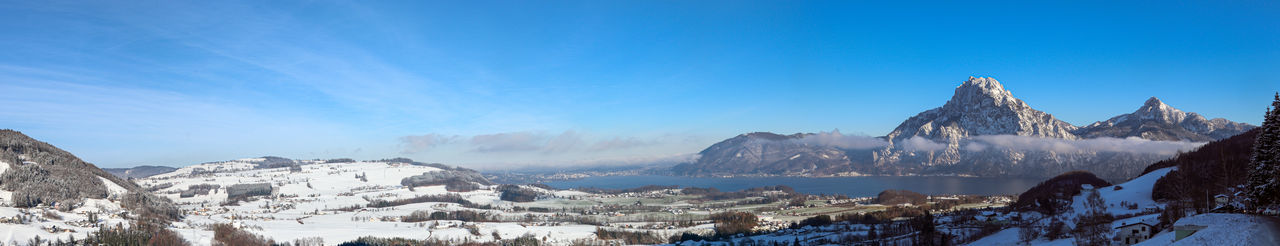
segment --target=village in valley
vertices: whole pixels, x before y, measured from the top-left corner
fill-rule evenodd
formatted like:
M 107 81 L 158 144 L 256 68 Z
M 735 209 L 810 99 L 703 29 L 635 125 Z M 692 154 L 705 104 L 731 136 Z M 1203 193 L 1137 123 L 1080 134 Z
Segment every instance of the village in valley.
M 1003 223 L 993 210 L 1008 205 L 1013 197 L 959 195 L 903 198 L 896 204 L 884 205 L 876 203 L 877 197 L 822 196 L 801 194 L 782 186 L 725 192 L 707 188 L 667 186 L 650 186 L 619 190 L 597 189 L 556 190 L 544 185 L 501 185 L 482 180 L 463 181 L 471 170 L 403 160 L 360 161 L 338 160 L 293 160 L 271 157 L 279 165 L 268 168 L 268 157 L 201 164 L 134 181 L 171 199 L 186 212 L 186 218 L 174 230 L 193 242 L 208 242 L 213 236 L 212 225 L 226 224 L 282 242 L 303 241 L 344 242 L 366 237 L 400 237 L 419 240 L 431 239 L 452 242 L 481 242 L 528 237 L 554 245 L 589 243 L 659 244 L 710 240 L 717 232 L 716 214 L 743 212 L 753 214 L 751 226 L 735 233 L 754 240 L 762 232 L 785 233 L 802 230 L 812 233 L 826 231 L 828 235 L 813 240 L 836 242 L 866 241 L 876 237 L 890 238 L 906 233 L 906 217 L 925 211 L 954 214 L 955 233 L 976 234 L 984 223 Z M 406 186 L 406 182 L 425 173 L 446 173 L 441 180 L 426 181 L 434 185 Z M 873 222 L 879 226 L 851 223 L 841 220 Z

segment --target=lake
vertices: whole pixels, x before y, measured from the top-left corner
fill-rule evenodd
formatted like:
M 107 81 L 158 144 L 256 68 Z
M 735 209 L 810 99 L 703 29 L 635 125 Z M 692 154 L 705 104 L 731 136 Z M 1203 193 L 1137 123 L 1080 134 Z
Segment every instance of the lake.
M 887 189 L 899 189 L 908 190 L 928 195 L 955 194 L 990 195 L 1017 195 L 1045 180 L 1037 178 L 998 178 L 976 177 L 926 176 L 882 176 L 813 178 L 801 177 L 740 177 L 734 178 L 663 176 L 643 175 L 645 176 L 600 176 L 575 180 L 543 182 L 543 183 L 559 189 L 590 187 L 613 189 L 633 188 L 648 185 L 678 185 L 682 187 L 712 187 L 724 191 L 736 191 L 756 187 L 776 185 L 790 186 L 799 192 L 809 194 L 841 194 L 853 197 L 866 197 L 875 196 L 880 192 Z

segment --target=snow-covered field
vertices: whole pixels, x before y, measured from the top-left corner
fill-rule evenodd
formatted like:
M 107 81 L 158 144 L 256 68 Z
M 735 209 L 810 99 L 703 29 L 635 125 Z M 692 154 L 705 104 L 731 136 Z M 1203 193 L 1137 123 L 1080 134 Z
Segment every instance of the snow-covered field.
M 399 222 L 400 217 L 419 211 L 430 212 L 468 210 L 493 213 L 505 217 L 548 215 L 553 213 L 511 212 L 513 206 L 530 206 L 500 200 L 496 185 L 466 192 L 448 192 L 443 185 L 410 188 L 400 185 L 402 178 L 442 170 L 434 167 L 382 162 L 326 163 L 303 161 L 300 171 L 291 171 L 287 168 L 253 169 L 256 159 L 243 159 L 228 162 L 210 163 L 185 167 L 173 172 L 136 180 L 143 187 L 170 186 L 155 192 L 171 199 L 187 212 L 185 221 L 176 224 L 176 231 L 196 245 L 209 245 L 213 234 L 207 226 L 218 223 L 230 223 L 248 231 L 279 241 L 318 237 L 328 245 L 349 241 L 365 236 L 469 240 L 474 241 L 493 241 L 495 233 L 505 240 L 530 234 L 551 244 L 567 244 L 576 239 L 594 239 L 596 226 L 570 223 L 474 222 L 451 221 Z M 344 211 L 339 208 L 368 205 L 373 200 L 398 200 L 417 196 L 456 194 L 475 204 L 492 205 L 493 209 L 466 208 L 456 203 L 424 202 L 381 208 L 362 208 Z M 252 183 L 270 183 L 274 190 L 272 194 L 252 201 L 227 204 L 226 186 Z M 207 194 L 182 197 L 181 193 L 194 185 L 218 185 L 223 189 L 214 189 Z M 585 196 L 590 194 L 574 191 L 543 191 L 558 197 Z M 574 203 L 539 200 L 536 204 Z M 478 227 L 478 233 L 474 234 L 468 227 Z

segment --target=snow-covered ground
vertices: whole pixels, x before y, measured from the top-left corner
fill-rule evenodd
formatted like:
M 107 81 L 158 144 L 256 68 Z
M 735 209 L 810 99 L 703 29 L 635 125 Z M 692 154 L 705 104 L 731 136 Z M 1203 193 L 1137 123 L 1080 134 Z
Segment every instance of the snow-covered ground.
M 1280 245 L 1280 220 L 1274 217 L 1240 214 L 1230 214 L 1208 213 L 1183 218 L 1175 222 L 1175 226 L 1194 225 L 1207 227 L 1183 239 L 1176 241 L 1174 232 L 1163 232 L 1137 245 L 1211 245 L 1215 246 L 1254 245 Z
M 1177 168 L 1171 167 L 1156 170 L 1128 181 L 1124 183 L 1105 187 L 1099 187 L 1095 189 L 1107 204 L 1106 210 L 1113 215 L 1138 214 L 1152 212 L 1159 209 L 1163 206 L 1152 199 L 1152 192 L 1155 182 Z M 1085 206 L 1089 193 L 1086 191 L 1074 197 L 1071 206 L 1076 215 L 1082 214 L 1086 211 Z M 1121 205 L 1122 203 L 1129 204 L 1136 204 L 1136 208 L 1131 208 Z
M 1174 223 L 1175 226 L 1194 225 L 1207 227 L 1182 240 L 1174 241 L 1176 234 L 1168 229 L 1137 245 L 1211 245 L 1216 246 L 1239 245 L 1280 245 L 1280 219 L 1272 217 L 1238 214 L 1226 214 L 1208 213 L 1183 218 Z M 1072 211 L 1064 213 L 1060 218 L 1068 222 L 1068 226 L 1072 227 L 1071 219 L 1084 213 L 1086 199 L 1090 192 L 1097 192 L 1107 202 L 1107 212 L 1117 216 L 1135 216 L 1117 220 L 1112 222 L 1112 229 L 1121 225 L 1141 222 L 1154 225 L 1158 223 L 1159 214 L 1153 213 L 1164 206 L 1151 199 L 1152 188 L 1157 180 L 1176 168 L 1171 167 L 1157 170 L 1121 184 L 1084 191 L 1079 195 L 1075 196 L 1071 205 Z M 1017 227 L 1004 230 L 971 243 L 969 245 L 1020 245 L 1018 232 L 1022 229 Z M 1030 242 L 1031 245 L 1071 245 L 1074 241 L 1070 238 L 1053 241 L 1047 241 L 1042 237 Z M 1128 204 L 1136 204 L 1136 208 L 1121 207 L 1121 202 Z M 1044 226 L 1047 220 L 1040 220 L 1040 225 Z M 1106 235 L 1110 238 L 1114 235 Z
M 1016 227 L 1002 230 L 996 233 L 970 243 L 966 245 L 1003 246 L 1026 245 L 1019 241 L 1019 233 L 1022 228 L 1017 228 Z M 1068 238 L 1050 241 L 1042 237 L 1027 243 L 1033 245 L 1072 246 L 1075 242 L 1073 238 Z
M 185 167 L 173 172 L 137 180 L 144 187 L 169 186 L 155 192 L 171 199 L 188 213 L 184 221 L 175 225 L 175 230 L 197 246 L 211 244 L 212 233 L 207 226 L 218 223 L 231 223 L 251 232 L 279 241 L 318 237 L 328 245 L 349 241 L 365 236 L 469 240 L 474 241 L 491 241 L 495 232 L 504 240 L 529 234 L 556 245 L 567 244 L 576 239 L 594 239 L 596 226 L 571 223 L 477 222 L 448 221 L 398 222 L 399 217 L 418 211 L 430 212 L 468 210 L 493 213 L 507 218 L 534 215 L 550 215 L 554 213 L 513 212 L 508 208 L 538 204 L 574 204 L 568 201 L 540 200 L 534 203 L 520 204 L 500 200 L 496 185 L 466 192 L 448 192 L 442 185 L 410 188 L 400 185 L 403 178 L 442 170 L 434 167 L 382 162 L 324 163 L 316 161 L 303 161 L 300 171 L 291 171 L 287 168 L 253 169 L 255 158 Z M 344 212 L 338 208 L 367 205 L 373 200 L 397 200 L 418 196 L 456 194 L 475 204 L 492 205 L 495 209 L 480 209 L 466 208 L 456 203 L 425 202 L 382 208 L 362 208 Z M 224 204 L 228 197 L 224 189 L 233 184 L 270 183 L 274 190 L 272 195 L 255 200 L 236 204 Z M 181 193 L 194 185 L 217 185 L 221 187 L 205 195 L 182 197 Z M 590 194 L 576 191 L 542 191 L 560 197 L 585 196 Z M 478 227 L 478 235 L 473 234 L 467 226 Z M 366 182 L 356 175 L 365 176 Z M 206 171 L 218 170 L 211 173 L 200 173 Z M 591 206 L 594 201 L 581 206 Z

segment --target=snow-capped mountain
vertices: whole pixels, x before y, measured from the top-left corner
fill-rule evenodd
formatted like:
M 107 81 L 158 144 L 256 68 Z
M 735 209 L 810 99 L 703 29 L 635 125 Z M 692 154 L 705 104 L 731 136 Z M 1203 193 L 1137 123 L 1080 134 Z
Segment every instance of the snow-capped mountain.
M 674 173 L 688 175 L 789 175 L 822 176 L 871 174 L 876 175 L 930 174 L 953 175 L 1046 177 L 1073 170 L 1087 170 L 1107 179 L 1129 178 L 1141 173 L 1143 166 L 1169 157 L 1178 151 L 1191 150 L 1205 141 L 1228 137 L 1249 130 L 1252 126 L 1220 119 L 1206 120 L 1198 114 L 1182 112 L 1153 99 L 1137 112 L 1120 116 L 1082 128 L 1057 119 L 1053 115 L 1035 109 L 1016 97 L 995 79 L 971 77 L 956 88 L 950 100 L 940 107 L 928 110 L 909 118 L 881 139 L 886 147 L 855 149 L 809 144 L 797 140 L 811 134 L 780 135 L 769 133 L 744 134 L 718 143 L 702 151 L 696 162 L 675 166 Z M 1123 139 L 1130 136 L 1143 139 Z
M 1050 114 L 1034 109 L 1022 100 L 1016 98 L 997 81 L 992 78 L 979 78 L 972 77 L 956 88 L 953 96 L 945 105 L 921 113 L 906 120 L 887 135 L 888 139 L 898 142 L 917 136 L 940 142 L 956 142 L 963 138 L 976 135 L 998 135 L 1002 134 L 1041 137 L 1075 139 L 1075 135 L 1070 132 L 1078 127 L 1057 119 Z
M 1100 121 L 1078 129 L 1075 133 L 1083 138 L 1110 137 L 1122 138 L 1135 137 L 1152 140 L 1175 141 L 1204 141 L 1219 140 L 1245 132 L 1255 127 L 1249 124 L 1233 122 L 1222 118 L 1217 118 L 1210 120 L 1199 114 L 1192 112 L 1185 112 L 1170 106 L 1155 97 L 1151 97 L 1139 109 L 1132 113 L 1120 115 L 1104 121 Z
M 886 136 L 892 146 L 877 152 L 875 158 L 878 165 L 903 162 L 928 166 L 957 164 L 962 158 L 961 141 L 971 136 L 986 135 L 1011 135 L 1050 138 L 1077 139 L 1077 135 L 1070 133 L 1078 127 L 1057 119 L 1052 115 L 1035 109 L 1016 97 L 993 78 L 971 77 L 956 88 L 952 98 L 942 106 L 921 113 L 906 120 Z M 943 149 L 922 155 L 914 155 L 910 149 L 901 148 L 905 141 L 936 141 L 946 145 Z

